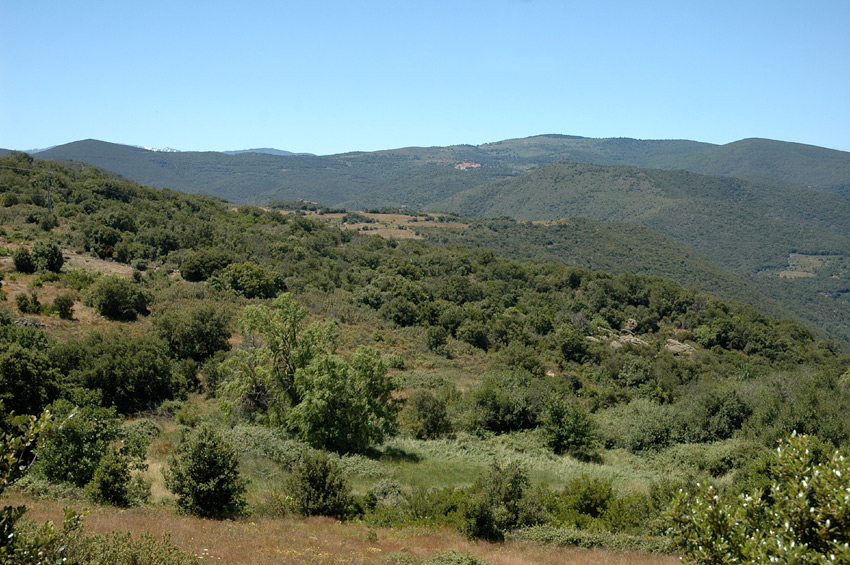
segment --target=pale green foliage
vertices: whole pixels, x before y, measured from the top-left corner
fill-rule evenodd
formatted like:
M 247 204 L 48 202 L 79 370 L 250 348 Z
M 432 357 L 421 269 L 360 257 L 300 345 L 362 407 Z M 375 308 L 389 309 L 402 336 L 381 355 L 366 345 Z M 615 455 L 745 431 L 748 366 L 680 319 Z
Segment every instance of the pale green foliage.
M 361 346 L 348 361 L 338 355 L 323 355 L 303 369 L 296 371 L 295 385 L 301 401 L 288 413 L 287 424 L 302 439 L 314 446 L 341 452 L 362 451 L 370 445 L 381 441 L 395 429 L 396 405 L 392 402 L 393 380 L 386 378 L 386 366 L 379 352 L 371 348 Z
M 241 325 L 241 332 L 250 348 L 237 350 L 223 365 L 223 373 L 231 375 L 219 388 L 217 394 L 221 400 L 221 407 L 226 414 L 265 418 L 269 424 L 282 425 L 289 407 L 301 400 L 294 384 L 296 370 L 306 366 L 318 355 L 332 352 L 335 348 L 336 329 L 333 323 L 314 323 L 302 329 L 302 322 L 306 314 L 305 309 L 292 300 L 288 293 L 283 293 L 274 300 L 271 308 L 264 305 L 251 305 L 245 308 Z
M 695 562 L 703 564 L 776 562 L 806 564 L 850 562 L 850 488 L 847 481 L 850 476 L 850 462 L 836 452 L 827 462 L 818 464 L 810 447 L 812 439 L 807 436 L 792 436 L 778 448 L 773 482 L 767 492 L 744 494 L 730 500 L 723 499 L 712 486 L 702 487 L 692 498 L 680 493 L 671 510 L 671 518 L 675 525 L 672 537 L 685 555 Z

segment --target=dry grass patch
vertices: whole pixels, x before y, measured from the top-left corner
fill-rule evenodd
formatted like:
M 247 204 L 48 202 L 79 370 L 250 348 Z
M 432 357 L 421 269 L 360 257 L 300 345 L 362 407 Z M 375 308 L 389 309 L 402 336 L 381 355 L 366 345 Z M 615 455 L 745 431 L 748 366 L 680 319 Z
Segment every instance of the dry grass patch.
M 116 530 L 132 532 L 134 536 L 146 531 L 158 536 L 169 534 L 173 543 L 207 561 L 236 564 L 309 563 L 392 563 L 392 556 L 410 556 L 424 560 L 451 549 L 495 565 L 556 564 L 650 565 L 679 563 L 677 557 L 628 553 L 621 553 L 550 546 L 531 542 L 510 542 L 499 544 L 468 540 L 447 529 L 412 527 L 394 529 L 380 528 L 374 529 L 362 524 L 340 522 L 327 518 L 248 518 L 235 521 L 213 521 L 178 515 L 168 508 L 134 508 L 123 510 L 93 505 L 84 521 L 84 528 L 87 533 L 106 533 Z M 68 502 L 18 498 L 3 503 L 26 503 L 30 509 L 27 516 L 38 521 L 61 521 L 62 509 Z

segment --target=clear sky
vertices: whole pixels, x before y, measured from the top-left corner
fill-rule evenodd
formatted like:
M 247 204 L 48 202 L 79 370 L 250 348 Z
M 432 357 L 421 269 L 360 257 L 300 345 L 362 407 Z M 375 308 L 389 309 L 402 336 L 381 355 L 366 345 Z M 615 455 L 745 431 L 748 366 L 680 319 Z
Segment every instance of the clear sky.
M 485 142 L 544 133 L 561 133 L 591 137 L 682 138 L 723 144 L 747 137 L 763 137 L 850 150 L 850 0 L 798 0 L 554 1 L 532 0 L 237 1 L 76 1 L 0 0 L 0 148 L 27 149 L 92 138 L 119 143 L 190 150 L 221 150 L 264 147 L 325 154 L 348 151 Z

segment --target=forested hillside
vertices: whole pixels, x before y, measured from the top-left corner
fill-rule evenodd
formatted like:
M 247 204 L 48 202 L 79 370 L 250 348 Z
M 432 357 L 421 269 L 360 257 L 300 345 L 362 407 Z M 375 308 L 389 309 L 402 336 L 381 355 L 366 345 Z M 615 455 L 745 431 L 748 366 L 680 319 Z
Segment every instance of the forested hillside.
M 216 196 L 238 202 L 260 204 L 270 201 L 303 198 L 326 205 L 354 208 L 392 206 L 423 208 L 463 190 L 497 179 L 518 175 L 548 163 L 563 162 L 679 170 L 809 188 L 847 196 L 850 185 L 850 153 L 806 145 L 761 139 L 746 139 L 723 146 L 684 140 L 639 140 L 624 138 L 597 139 L 560 135 L 545 135 L 507 140 L 475 146 L 416 147 L 323 156 L 303 155 L 263 155 L 258 153 L 230 154 L 210 152 L 163 153 L 93 140 L 78 141 L 41 152 L 40 158 L 72 160 L 93 164 L 145 184 Z M 465 162 L 476 166 L 456 169 Z
M 71 496 L 71 505 L 162 507 L 211 519 L 250 515 L 252 520 L 318 515 L 360 520 L 372 529 L 365 543 L 377 543 L 388 529 L 415 525 L 438 537 L 449 528 L 471 538 L 670 552 L 677 506 L 699 481 L 715 484 L 724 494 L 753 493 L 782 477 L 775 443 L 793 432 L 814 436 L 819 454 L 850 441 L 848 358 L 795 321 L 770 318 L 755 309 L 656 277 L 502 258 L 490 250 L 382 237 L 334 228 L 316 219 L 141 186 L 90 167 L 32 160 L 23 154 L 0 157 L 0 269 L 0 388 L 4 438 L 31 438 L 30 448 L 5 440 L 6 453 L 35 464 L 13 490 L 6 487 L 21 466 L 0 467 L 4 496 Z M 38 534 L 10 506 L 3 510 L 10 528 L 20 528 L 1 551 L 27 552 L 39 544 L 60 555 L 96 556 L 106 542 L 73 529 Z M 55 423 L 26 425 L 8 413 L 39 415 L 48 408 Z M 146 556 L 180 550 L 158 540 L 146 549 Z M 390 562 L 429 562 L 402 548 Z M 221 540 L 203 554 L 215 558 L 236 542 Z M 285 549 L 306 552 L 313 543 L 306 534 Z M 116 539 L 111 545 L 136 556 L 142 551 Z
M 846 301 L 850 247 L 850 202 L 839 196 L 787 186 L 762 184 L 726 178 L 705 176 L 685 172 L 575 164 L 551 164 L 517 178 L 495 182 L 460 194 L 434 206 L 438 209 L 481 217 L 508 216 L 524 220 L 569 218 L 579 216 L 596 220 L 633 223 L 651 228 L 689 246 L 718 264 L 738 271 L 741 277 L 751 278 L 760 291 L 785 305 L 795 313 L 846 340 L 850 310 Z M 810 258 L 809 266 L 802 269 L 797 257 Z

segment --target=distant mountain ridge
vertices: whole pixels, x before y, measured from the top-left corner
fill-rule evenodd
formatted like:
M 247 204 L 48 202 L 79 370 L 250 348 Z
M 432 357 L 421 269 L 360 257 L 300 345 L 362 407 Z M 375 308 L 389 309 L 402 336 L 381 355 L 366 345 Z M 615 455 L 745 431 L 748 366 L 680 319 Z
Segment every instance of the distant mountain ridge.
M 303 198 L 327 205 L 354 207 L 399 206 L 421 208 L 492 180 L 520 175 L 547 163 L 563 162 L 605 165 L 630 165 L 643 168 L 679 169 L 697 173 L 797 185 L 850 198 L 850 153 L 803 144 L 752 138 L 721 145 L 685 140 L 640 140 L 625 138 L 598 139 L 552 134 L 482 144 L 441 147 L 412 147 L 371 152 L 357 152 L 323 156 L 291 153 L 273 149 L 256 149 L 221 152 L 138 153 L 133 147 L 86 139 L 40 151 L 39 158 L 84 161 L 148 185 L 209 194 L 238 202 L 255 203 Z M 468 162 L 481 166 L 455 170 L 454 165 Z

